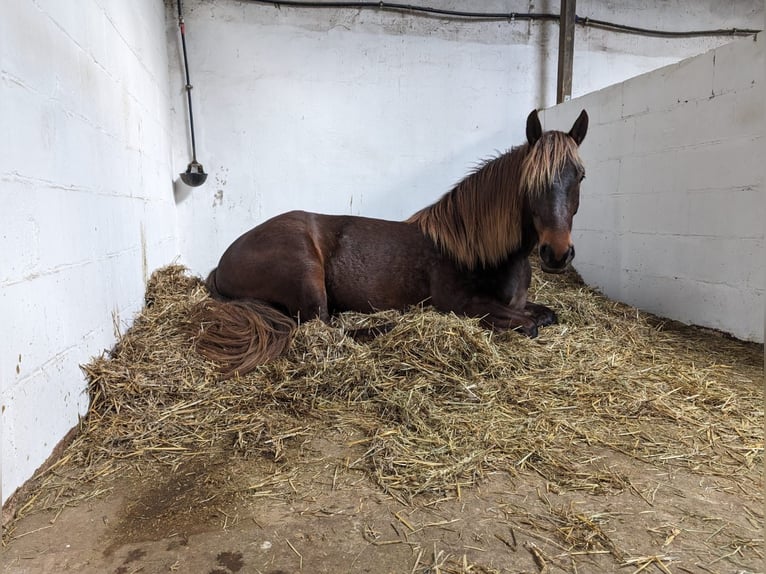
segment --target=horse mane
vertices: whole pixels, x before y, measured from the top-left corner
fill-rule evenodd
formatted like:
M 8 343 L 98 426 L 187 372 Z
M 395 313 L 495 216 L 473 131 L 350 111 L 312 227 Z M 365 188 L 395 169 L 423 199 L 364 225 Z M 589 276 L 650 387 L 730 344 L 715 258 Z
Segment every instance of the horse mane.
M 566 163 L 573 162 L 577 169 L 583 170 L 576 142 L 567 133 L 551 131 L 545 133 L 531 146 L 526 143 L 482 163 L 436 202 L 412 215 L 406 222 L 417 224 L 423 233 L 432 239 L 439 248 L 468 269 L 498 264 L 522 246 L 522 217 L 526 198 L 538 196 L 551 186 Z

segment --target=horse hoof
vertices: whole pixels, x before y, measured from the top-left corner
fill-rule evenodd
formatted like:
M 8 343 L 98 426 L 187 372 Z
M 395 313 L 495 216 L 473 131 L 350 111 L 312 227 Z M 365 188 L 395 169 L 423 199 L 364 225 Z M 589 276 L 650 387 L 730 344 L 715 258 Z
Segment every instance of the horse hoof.
M 558 324 L 558 319 L 556 313 L 552 311 L 548 311 L 550 312 L 544 314 L 537 319 L 537 323 L 538 327 L 543 327 Z
M 522 325 L 513 329 L 525 335 L 530 338 L 536 338 L 538 335 L 538 328 L 536 324 L 529 325 Z
M 529 316 L 535 323 L 539 327 L 544 327 L 558 323 L 558 319 L 556 313 L 550 308 L 544 305 L 536 304 L 528 304 L 526 310 Z

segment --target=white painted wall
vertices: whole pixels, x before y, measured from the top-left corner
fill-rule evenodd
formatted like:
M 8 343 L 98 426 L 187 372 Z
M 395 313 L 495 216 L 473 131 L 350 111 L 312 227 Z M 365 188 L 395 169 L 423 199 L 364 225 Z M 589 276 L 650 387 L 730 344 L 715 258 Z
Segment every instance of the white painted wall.
M 764 224 L 766 212 L 762 148 L 764 124 L 763 38 L 738 40 L 709 52 L 576 99 L 544 112 L 546 126 L 566 122 L 583 107 L 591 113 L 591 127 L 582 151 L 587 171 L 580 211 L 575 219 L 576 267 L 586 281 L 601 288 L 606 295 L 654 313 L 689 323 L 719 329 L 744 339 L 763 342 L 764 288 L 766 284 L 766 261 L 764 257 Z
M 55 446 L 86 411 L 88 399 L 80 366 L 116 341 L 113 323 L 123 328 L 143 303 L 144 281 L 149 272 L 177 255 L 177 230 L 172 191 L 168 65 L 163 2 L 155 0 L 85 0 L 74 3 L 55 0 L 26 0 L 4 4 L 0 24 L 0 212 L 0 318 L 0 402 L 2 410 L 2 502 L 49 456 Z
M 195 273 L 206 274 L 235 237 L 271 216 L 293 208 L 401 219 L 439 198 L 479 160 L 523 142 L 525 118 L 531 109 L 555 104 L 558 27 L 556 23 L 448 21 L 380 11 L 295 9 L 227 0 L 186 0 L 185 7 L 199 158 L 210 175 L 207 186 L 179 195 L 182 259 Z M 574 92 L 575 96 L 720 45 L 726 38 L 657 39 L 577 27 Z M 676 30 L 736 27 L 761 27 L 761 0 L 728 3 L 725 11 L 717 0 L 676 0 L 672 2 L 580 0 L 577 14 L 639 26 Z M 559 12 L 559 2 L 507 0 L 441 0 L 422 3 L 474 11 Z M 186 133 L 179 129 L 174 150 L 175 172 L 183 171 L 191 158 Z M 181 103 L 182 79 L 174 74 L 173 101 Z M 183 128 L 185 105 L 175 105 L 176 125 Z M 169 42 L 178 45 L 175 21 L 169 20 Z

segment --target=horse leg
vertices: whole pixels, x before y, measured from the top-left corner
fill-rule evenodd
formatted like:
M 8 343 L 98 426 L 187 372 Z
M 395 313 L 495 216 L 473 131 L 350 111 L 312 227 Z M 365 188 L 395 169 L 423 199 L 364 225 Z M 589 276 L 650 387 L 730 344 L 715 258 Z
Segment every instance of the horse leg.
M 300 303 L 299 308 L 296 313 L 300 322 L 317 318 L 329 325 L 330 319 L 324 269 L 318 264 L 311 266 L 301 286 Z M 373 327 L 345 330 L 346 334 L 358 342 L 369 342 L 378 336 L 386 333 L 394 327 L 394 323 L 387 323 Z
M 393 329 L 395 325 L 394 323 L 386 323 L 373 327 L 350 329 L 344 330 L 345 334 L 349 336 L 358 342 L 363 343 L 369 342 L 382 335 L 387 333 Z
M 531 280 L 531 269 L 526 257 L 521 256 L 507 262 L 505 266 L 491 271 L 487 274 L 467 277 L 450 265 L 442 266 L 431 279 L 431 302 L 438 310 L 479 318 L 484 326 L 496 331 L 516 330 L 530 337 L 536 337 L 538 333 L 537 324 L 525 311 L 527 290 Z
M 556 324 L 559 322 L 556 313 L 551 309 L 545 305 L 529 302 L 527 302 L 525 306 L 525 312 L 531 319 L 535 321 L 536 325 L 540 327 Z
M 510 295 L 510 301 L 509 305 L 513 308 L 523 310 L 524 314 L 534 321 L 537 327 L 542 327 L 558 323 L 557 316 L 553 310 L 544 305 L 530 302 L 527 297 L 529 287 L 531 283 L 531 266 L 527 256 L 522 259 L 517 261 L 509 273 L 508 282 L 505 287 L 509 291 L 506 295 Z
M 468 316 L 478 317 L 484 326 L 498 332 L 510 330 L 516 330 L 532 338 L 538 336 L 538 328 L 536 322 L 526 314 L 525 310 L 518 309 L 489 298 L 476 296 L 472 298 L 468 304 L 462 309 L 462 313 Z
M 330 318 L 327 294 L 325 284 L 325 277 L 324 270 L 319 262 L 310 265 L 302 278 L 298 287 L 297 308 L 290 310 L 291 314 L 297 318 L 299 323 L 309 321 L 313 319 L 318 319 L 325 323 L 330 323 Z
M 436 305 L 468 316 L 479 317 L 484 325 L 496 331 L 516 330 L 530 337 L 537 337 L 538 328 L 557 323 L 557 317 L 553 310 L 543 305 L 528 301 L 527 297 L 531 279 L 531 267 L 527 257 L 521 256 L 508 261 L 506 266 L 497 270 L 498 274 L 495 285 L 488 290 L 482 290 L 478 293 L 463 292 L 463 300 L 455 299 L 455 290 L 448 287 L 435 294 L 434 301 Z M 477 289 L 476 285 L 469 285 L 468 289 Z
M 536 338 L 539 333 L 537 324 L 524 313 L 512 310 L 507 316 L 501 317 L 488 315 L 481 318 L 482 324 L 496 332 L 501 332 L 509 330 L 515 330 L 525 335 L 530 338 Z

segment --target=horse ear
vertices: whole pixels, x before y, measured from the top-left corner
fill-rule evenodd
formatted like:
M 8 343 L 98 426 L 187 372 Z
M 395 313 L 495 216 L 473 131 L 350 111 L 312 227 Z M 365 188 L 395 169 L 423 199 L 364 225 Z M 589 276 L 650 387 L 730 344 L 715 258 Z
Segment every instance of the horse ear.
M 582 110 L 569 133 L 579 147 L 584 139 L 587 132 L 589 119 L 586 111 Z
M 537 110 L 532 110 L 527 119 L 526 128 L 526 134 L 529 145 L 533 146 L 542 135 L 542 127 L 538 115 Z

